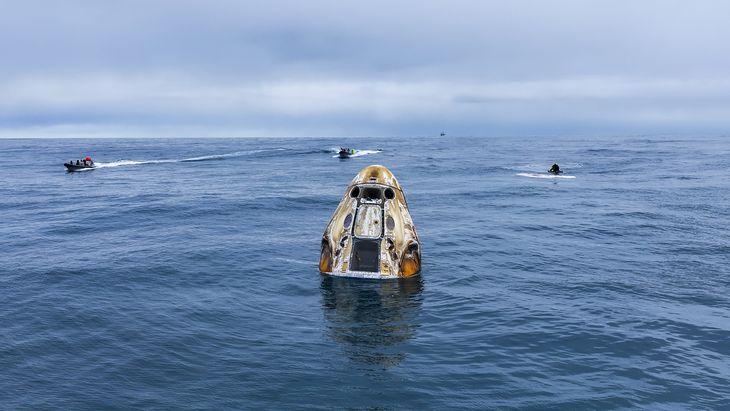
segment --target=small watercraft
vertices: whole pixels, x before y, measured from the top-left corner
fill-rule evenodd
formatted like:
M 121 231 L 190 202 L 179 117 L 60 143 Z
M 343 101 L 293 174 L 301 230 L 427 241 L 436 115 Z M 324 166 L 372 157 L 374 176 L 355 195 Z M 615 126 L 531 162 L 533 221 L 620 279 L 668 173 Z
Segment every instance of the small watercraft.
M 72 160 L 64 164 L 65 168 L 69 171 L 78 171 L 88 169 L 92 169 L 96 167 L 94 163 L 90 157 L 85 157 L 87 158 L 76 160 Z
M 348 158 L 357 152 L 357 150 L 348 148 L 342 148 L 341 146 L 339 153 L 339 158 Z
M 556 163 L 552 165 L 552 166 L 547 172 L 551 174 L 557 175 L 562 173 L 562 171 L 558 165 Z

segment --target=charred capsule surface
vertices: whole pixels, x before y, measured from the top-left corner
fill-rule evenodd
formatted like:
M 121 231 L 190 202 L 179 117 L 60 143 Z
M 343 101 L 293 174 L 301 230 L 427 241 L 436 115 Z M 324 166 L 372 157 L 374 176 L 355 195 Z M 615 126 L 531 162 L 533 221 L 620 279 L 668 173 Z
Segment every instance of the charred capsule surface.
M 325 230 L 322 240 L 319 271 L 328 275 L 368 278 L 398 278 L 415 276 L 420 272 L 421 266 L 420 242 L 410 215 L 405 197 L 399 184 L 393 175 L 385 166 L 371 165 L 361 170 L 351 182 Z

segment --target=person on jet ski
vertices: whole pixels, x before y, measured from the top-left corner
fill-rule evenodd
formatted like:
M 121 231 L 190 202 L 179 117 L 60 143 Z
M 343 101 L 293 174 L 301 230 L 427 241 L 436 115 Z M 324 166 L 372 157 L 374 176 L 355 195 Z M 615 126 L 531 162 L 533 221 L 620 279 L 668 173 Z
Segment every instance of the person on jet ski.
M 559 165 L 556 163 L 554 163 L 550 169 L 549 172 L 554 174 L 558 174 L 562 172 L 561 171 Z

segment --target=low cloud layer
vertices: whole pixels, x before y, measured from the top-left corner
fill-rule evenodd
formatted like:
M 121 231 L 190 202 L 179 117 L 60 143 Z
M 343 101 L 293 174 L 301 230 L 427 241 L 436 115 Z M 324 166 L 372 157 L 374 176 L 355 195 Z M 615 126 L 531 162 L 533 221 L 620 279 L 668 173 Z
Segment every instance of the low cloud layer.
M 0 137 L 69 136 L 236 136 L 431 135 L 443 131 L 462 135 L 582 133 L 723 132 L 730 124 L 730 32 L 725 21 L 730 5 L 720 1 L 677 2 L 667 1 L 522 1 L 383 2 L 327 1 L 295 2 L 178 1 L 101 3 L 76 0 L 51 4 L 32 1 L 7 6 L 0 18 L 0 49 L 4 62 L 0 67 Z

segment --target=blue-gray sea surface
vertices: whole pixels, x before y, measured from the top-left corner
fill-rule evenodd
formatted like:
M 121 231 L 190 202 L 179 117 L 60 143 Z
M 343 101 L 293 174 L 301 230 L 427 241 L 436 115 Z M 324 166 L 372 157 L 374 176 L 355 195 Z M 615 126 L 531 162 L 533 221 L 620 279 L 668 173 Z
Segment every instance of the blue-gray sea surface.
M 730 409 L 730 138 L 451 138 L 406 139 L 180 139 L 0 140 L 0 156 L 7 166 L 0 177 L 0 408 L 33 410 L 184 409 Z M 380 163 L 390 168 L 403 186 L 423 247 L 423 275 L 412 281 L 371 281 L 322 277 L 317 268 L 321 235 L 349 182 L 363 166 Z M 88 172 L 66 173 L 61 163 L 90 154 L 102 167 Z M 346 160 L 332 158 L 338 145 L 378 151 Z M 544 171 L 555 161 L 566 171 L 560 178 L 549 178 Z

